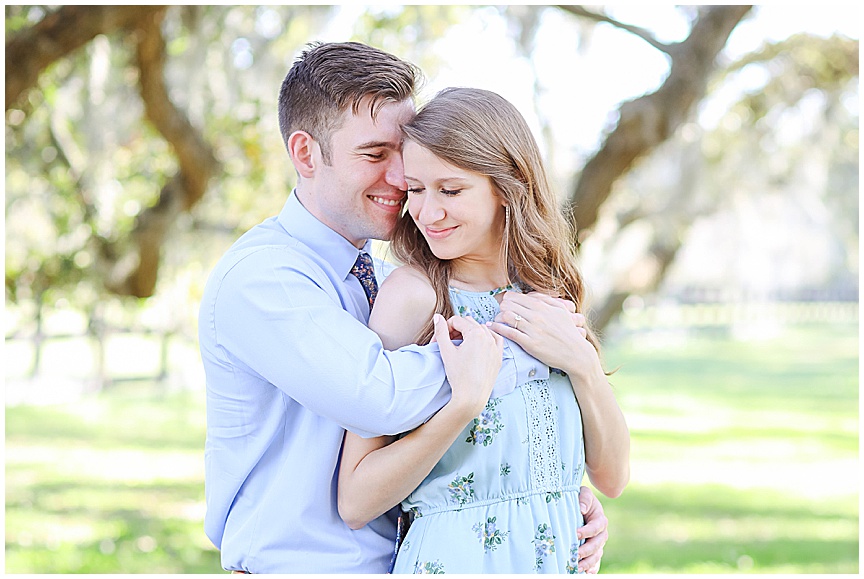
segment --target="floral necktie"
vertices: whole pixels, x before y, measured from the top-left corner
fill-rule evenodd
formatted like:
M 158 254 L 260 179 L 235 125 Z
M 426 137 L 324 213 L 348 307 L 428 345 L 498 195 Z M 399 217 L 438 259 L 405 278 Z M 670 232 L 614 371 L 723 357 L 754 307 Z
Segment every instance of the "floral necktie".
M 365 252 L 360 252 L 356 261 L 350 272 L 359 280 L 369 301 L 370 312 L 378 292 L 378 287 L 374 271 L 371 257 Z

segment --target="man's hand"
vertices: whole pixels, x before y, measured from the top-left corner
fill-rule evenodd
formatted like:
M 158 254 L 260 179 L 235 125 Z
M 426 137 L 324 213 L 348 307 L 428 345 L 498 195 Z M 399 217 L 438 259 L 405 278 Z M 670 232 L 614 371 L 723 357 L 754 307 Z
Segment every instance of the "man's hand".
M 584 518 L 584 525 L 577 530 L 577 538 L 585 539 L 585 543 L 580 546 L 578 550 L 579 561 L 578 566 L 579 571 L 594 574 L 599 572 L 604 546 L 608 539 L 608 520 L 605 515 L 601 504 L 588 487 L 582 486 L 579 495 L 580 509 Z

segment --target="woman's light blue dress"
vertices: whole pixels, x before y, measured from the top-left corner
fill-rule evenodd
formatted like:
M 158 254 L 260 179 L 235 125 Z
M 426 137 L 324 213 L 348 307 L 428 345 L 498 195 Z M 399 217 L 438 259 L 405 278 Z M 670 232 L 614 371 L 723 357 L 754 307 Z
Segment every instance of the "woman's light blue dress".
M 414 513 L 414 519 L 396 558 L 394 573 L 576 573 L 578 541 L 575 530 L 584 523 L 577 499 L 584 471 L 584 448 L 581 414 L 568 378 L 556 370 L 549 379 L 526 382 L 505 396 L 490 399 L 484 411 L 469 424 L 423 482 L 402 504 L 403 509 Z M 454 310 L 463 316 L 469 314 L 480 323 L 492 320 L 500 309 L 494 295 L 502 290 L 472 292 L 451 288 L 450 295 Z

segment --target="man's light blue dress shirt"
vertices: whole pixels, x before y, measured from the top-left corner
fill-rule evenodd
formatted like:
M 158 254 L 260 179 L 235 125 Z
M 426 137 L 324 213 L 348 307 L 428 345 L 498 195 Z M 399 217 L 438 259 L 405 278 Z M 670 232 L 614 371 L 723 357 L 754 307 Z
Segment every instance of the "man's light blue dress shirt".
M 337 474 L 344 429 L 366 436 L 406 432 L 425 422 L 449 400 L 450 393 L 436 344 L 408 346 L 392 352 L 384 350 L 376 334 L 366 327 L 370 310 L 360 282 L 350 272 L 359 250 L 309 213 L 292 193 L 280 214 L 257 225 L 240 238 L 217 264 L 205 288 L 199 318 L 199 337 L 207 384 L 207 438 L 205 450 L 206 534 L 221 552 L 223 568 L 258 573 L 386 573 L 395 541 L 395 509 L 355 532 L 340 519 L 337 506 Z M 509 340 L 494 395 L 504 394 L 523 382 L 548 376 L 548 369 Z

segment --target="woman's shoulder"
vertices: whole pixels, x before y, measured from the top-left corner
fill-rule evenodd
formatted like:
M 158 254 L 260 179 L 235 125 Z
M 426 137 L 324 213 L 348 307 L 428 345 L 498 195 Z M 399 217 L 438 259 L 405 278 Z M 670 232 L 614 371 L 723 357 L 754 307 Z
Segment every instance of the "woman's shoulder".
M 379 335 L 386 349 L 393 350 L 416 341 L 417 337 L 434 313 L 436 302 L 436 295 L 431 283 L 420 270 L 402 266 L 390 273 L 381 285 L 380 289 L 369 319 L 369 327 Z
M 400 289 L 409 289 L 424 292 L 434 292 L 431 282 L 425 272 L 414 266 L 403 265 L 395 268 L 389 273 L 382 284 L 382 289 L 386 283 Z
M 436 297 L 435 291 L 429 279 L 423 271 L 413 266 L 400 266 L 390 272 L 382 284 L 380 290 L 381 294 L 387 294 L 400 297 L 403 302 L 407 301 L 417 305 L 428 304 L 430 308 L 434 308 Z

